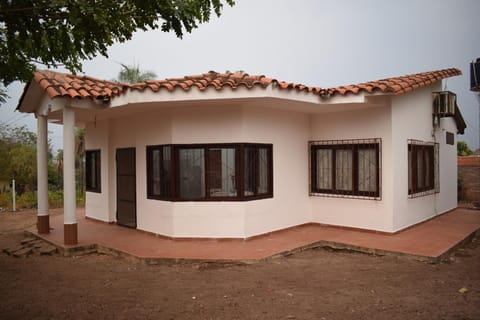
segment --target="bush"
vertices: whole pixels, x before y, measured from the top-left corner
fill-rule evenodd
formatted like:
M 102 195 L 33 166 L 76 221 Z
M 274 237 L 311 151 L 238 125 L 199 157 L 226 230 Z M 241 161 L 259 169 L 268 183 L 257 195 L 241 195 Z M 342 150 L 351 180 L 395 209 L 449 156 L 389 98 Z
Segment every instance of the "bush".
M 0 211 L 10 210 L 12 206 L 12 201 L 11 194 L 10 192 L 0 193 Z
M 16 209 L 29 209 L 37 207 L 37 193 L 32 191 L 28 191 L 20 195 L 16 194 Z M 49 208 L 59 208 L 63 206 L 63 190 L 57 190 L 53 191 L 49 190 L 48 194 Z M 11 192 L 6 192 L 4 193 L 0 193 L 0 211 L 7 211 L 12 210 L 12 197 Z M 77 193 L 77 199 L 76 197 L 77 206 L 82 207 L 85 205 L 85 193 Z
M 63 191 L 61 190 L 58 190 L 54 191 L 49 191 L 48 193 L 49 203 L 49 207 L 54 208 L 58 208 L 63 206 Z
M 23 208 L 35 208 L 37 205 L 37 199 L 36 192 L 30 191 L 28 191 L 19 196 L 17 194 L 17 198 L 16 207 L 20 209 Z
M 78 207 L 82 207 L 85 206 L 85 193 L 77 193 L 76 202 L 76 203 Z
M 21 195 L 16 194 L 16 209 L 26 209 L 35 208 L 37 205 L 37 201 L 36 192 L 30 191 L 25 192 Z M 12 194 L 13 193 L 9 192 L 4 193 L 0 194 L 0 210 L 12 210 L 13 206 L 12 199 Z

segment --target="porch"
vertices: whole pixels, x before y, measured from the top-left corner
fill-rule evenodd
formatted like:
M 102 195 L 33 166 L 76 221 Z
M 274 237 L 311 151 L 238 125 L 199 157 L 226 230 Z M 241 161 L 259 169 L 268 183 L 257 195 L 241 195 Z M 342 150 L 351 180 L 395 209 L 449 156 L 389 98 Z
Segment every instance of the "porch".
M 30 230 L 33 234 L 53 244 L 66 254 L 73 254 L 85 251 L 96 251 L 136 257 L 149 261 L 173 260 L 188 261 L 226 261 L 253 262 L 271 257 L 284 255 L 309 248 L 328 247 L 378 254 L 406 255 L 420 260 L 437 261 L 441 259 L 480 229 L 480 211 L 459 208 L 395 234 L 387 234 L 315 224 L 308 224 L 279 231 L 245 240 L 241 239 L 174 239 L 153 235 L 137 230 L 96 221 L 86 218 L 83 209 L 77 209 L 78 232 L 79 237 L 77 245 L 64 245 L 64 215 L 50 217 L 50 233 L 40 234 L 35 230 Z

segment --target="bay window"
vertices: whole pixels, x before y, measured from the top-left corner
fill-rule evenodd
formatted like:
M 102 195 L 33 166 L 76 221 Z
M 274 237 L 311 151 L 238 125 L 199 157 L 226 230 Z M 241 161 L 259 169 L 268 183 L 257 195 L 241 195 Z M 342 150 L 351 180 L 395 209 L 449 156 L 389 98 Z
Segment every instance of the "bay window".
M 208 144 L 147 146 L 147 198 L 152 199 L 158 199 L 174 201 L 187 201 L 218 200 L 222 201 L 249 200 L 261 198 L 268 198 L 273 196 L 273 189 L 272 144 L 240 144 Z

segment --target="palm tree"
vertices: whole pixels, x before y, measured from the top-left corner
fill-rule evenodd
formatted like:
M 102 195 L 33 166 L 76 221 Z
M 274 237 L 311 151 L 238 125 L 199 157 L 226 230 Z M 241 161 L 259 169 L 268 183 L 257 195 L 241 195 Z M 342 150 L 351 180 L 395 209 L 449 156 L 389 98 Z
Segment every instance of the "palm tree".
M 141 70 L 138 64 L 131 65 L 127 65 L 120 63 L 122 68 L 118 74 L 117 79 L 119 82 L 132 83 L 136 83 L 143 82 L 147 80 L 151 80 L 156 78 L 157 76 L 155 72 L 148 70 Z

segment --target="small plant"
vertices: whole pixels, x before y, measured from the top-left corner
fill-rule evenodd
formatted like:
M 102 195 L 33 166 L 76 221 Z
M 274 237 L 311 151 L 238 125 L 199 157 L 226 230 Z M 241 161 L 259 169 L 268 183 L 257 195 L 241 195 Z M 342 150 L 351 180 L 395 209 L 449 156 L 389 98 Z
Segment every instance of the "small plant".
M 4 193 L 0 193 L 0 211 L 3 211 L 10 210 L 12 205 L 11 193 L 10 192 L 6 192 Z
M 19 196 L 17 195 L 16 207 L 20 209 L 26 209 L 35 208 L 37 205 L 37 197 L 36 192 L 30 191 L 28 191 L 23 193 L 23 194 Z
M 52 208 L 58 208 L 63 206 L 63 191 L 61 190 L 57 190 L 53 191 L 49 191 L 48 194 L 49 202 L 49 206 Z

